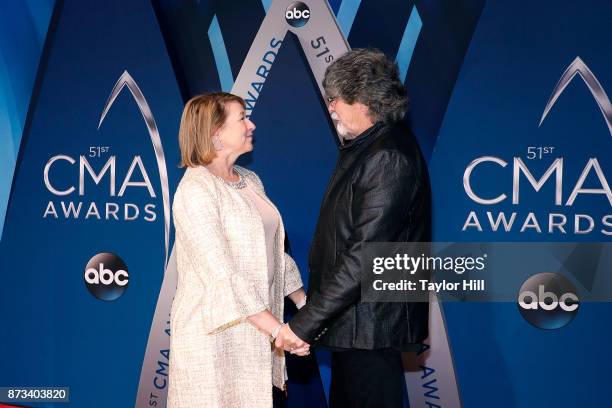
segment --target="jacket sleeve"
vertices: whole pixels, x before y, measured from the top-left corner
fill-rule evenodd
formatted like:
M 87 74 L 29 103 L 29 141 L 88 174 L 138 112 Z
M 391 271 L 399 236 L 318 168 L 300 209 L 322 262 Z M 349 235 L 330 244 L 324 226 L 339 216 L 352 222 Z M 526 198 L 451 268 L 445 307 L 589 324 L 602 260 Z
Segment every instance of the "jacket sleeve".
M 219 212 L 219 202 L 213 191 L 205 185 L 196 181 L 191 180 L 182 183 L 175 196 L 173 211 L 177 239 L 183 247 L 187 262 L 191 262 L 199 280 L 204 288 L 204 293 L 201 294 L 202 316 L 206 332 L 211 334 L 242 322 L 249 316 L 268 309 L 268 305 L 257 296 L 258 291 L 247 278 L 237 273 L 233 260 L 228 254 L 227 239 L 222 229 Z
M 303 284 L 299 270 L 295 262 L 291 256 L 284 252 L 285 262 L 285 272 L 284 283 L 285 281 L 284 290 L 284 296 L 288 295 L 303 287 Z
M 351 230 L 345 248 L 338 248 L 335 265 L 328 267 L 333 268 L 332 272 L 324 274 L 318 291 L 310 293 L 307 304 L 299 311 L 289 324 L 294 333 L 309 344 L 318 339 L 326 324 L 351 305 L 359 301 L 361 293 L 361 275 L 364 268 L 361 257 L 362 245 L 369 242 L 384 242 L 393 241 L 397 236 L 397 230 L 403 224 L 401 220 L 407 216 L 416 188 L 417 179 L 414 173 L 414 166 L 401 152 L 381 150 L 364 159 L 363 163 L 356 172 L 353 185 L 353 197 L 351 207 L 352 223 L 349 227 Z

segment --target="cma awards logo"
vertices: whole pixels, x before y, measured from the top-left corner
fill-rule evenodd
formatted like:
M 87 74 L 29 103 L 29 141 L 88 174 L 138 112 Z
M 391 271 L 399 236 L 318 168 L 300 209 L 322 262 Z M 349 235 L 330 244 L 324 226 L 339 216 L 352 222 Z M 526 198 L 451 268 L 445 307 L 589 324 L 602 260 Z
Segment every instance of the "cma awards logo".
M 520 288 L 518 296 L 518 307 L 520 312 L 524 319 L 534 326 L 543 329 L 557 329 L 565 326 L 571 322 L 578 312 L 579 304 L 579 299 L 576 293 L 576 289 L 572 283 L 562 275 L 555 273 L 546 272 L 536 274 L 527 279 Z
M 149 174 L 141 156 L 123 157 L 113 154 L 112 146 L 97 145 L 89 147 L 84 155 L 58 154 L 50 157 L 44 168 L 43 177 L 46 190 L 56 198 L 49 200 L 42 215 L 44 219 L 91 220 L 104 222 L 133 221 L 141 219 L 147 222 L 155 222 L 158 218 L 157 202 L 128 202 L 129 193 L 137 189 L 143 190 L 150 200 L 157 199 L 157 194 L 150 179 Z M 102 125 L 110 109 L 123 88 L 127 87 L 134 99 L 144 119 L 155 154 L 162 193 L 164 226 L 165 226 L 165 266 L 168 260 L 170 221 L 170 200 L 166 162 L 159 132 L 151 110 L 140 88 L 128 72 L 124 71 L 115 84 L 105 105 L 98 124 L 98 131 Z M 91 188 L 98 197 L 108 195 L 107 200 L 86 200 Z M 130 163 L 128 170 L 124 173 L 119 171 L 118 163 L 124 164 Z
M 90 293 L 98 299 L 106 301 L 111 301 L 116 299 L 123 295 L 128 286 L 129 280 L 128 268 L 121 258 L 114 254 L 110 253 L 99 253 L 90 259 L 85 267 L 84 278 L 85 285 Z
M 468 197 L 475 203 L 486 206 L 492 206 L 510 201 L 514 205 L 521 205 L 521 193 L 526 188 L 538 192 L 547 184 L 554 184 L 554 206 L 571 208 L 580 195 L 598 195 L 612 207 L 612 193 L 600 161 L 595 156 L 587 159 L 578 178 L 570 180 L 570 189 L 566 184 L 564 190 L 564 175 L 568 173 L 564 168 L 567 164 L 562 157 L 553 157 L 556 152 L 555 146 L 528 146 L 525 157 L 514 157 L 508 161 L 496 156 L 484 156 L 476 158 L 466 167 L 463 177 L 463 187 Z M 488 211 L 484 214 L 476 211 L 470 211 L 461 231 L 495 232 L 530 231 L 537 233 L 560 234 L 581 234 L 600 233 L 608 236 L 612 235 L 612 213 L 596 217 L 589 214 L 568 214 L 561 211 L 557 211 L 542 215 L 531 212 L 524 214 L 518 212 Z M 542 124 L 555 103 L 572 80 L 578 76 L 584 81 L 598 105 L 612 137 L 612 109 L 609 98 L 593 73 L 578 56 L 568 67 L 556 85 L 542 115 L 539 125 Z M 498 195 L 485 196 L 474 187 L 472 178 L 475 173 L 480 172 L 479 176 L 485 175 L 492 166 L 512 169 L 508 172 L 511 176 L 512 190 Z M 531 163 L 540 162 L 552 158 L 552 162 L 539 178 Z M 596 180 L 597 186 L 585 186 L 587 179 Z M 570 191 L 565 197 L 563 191 Z

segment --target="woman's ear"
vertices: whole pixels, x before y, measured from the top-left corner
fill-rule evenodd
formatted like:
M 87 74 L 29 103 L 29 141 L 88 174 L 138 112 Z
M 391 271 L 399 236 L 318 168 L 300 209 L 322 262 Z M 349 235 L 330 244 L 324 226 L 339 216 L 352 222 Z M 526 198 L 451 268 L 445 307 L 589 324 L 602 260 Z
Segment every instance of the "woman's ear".
M 214 135 L 212 139 L 213 146 L 217 152 L 223 149 L 223 145 L 220 139 L 221 137 L 220 133 L 218 133 Z

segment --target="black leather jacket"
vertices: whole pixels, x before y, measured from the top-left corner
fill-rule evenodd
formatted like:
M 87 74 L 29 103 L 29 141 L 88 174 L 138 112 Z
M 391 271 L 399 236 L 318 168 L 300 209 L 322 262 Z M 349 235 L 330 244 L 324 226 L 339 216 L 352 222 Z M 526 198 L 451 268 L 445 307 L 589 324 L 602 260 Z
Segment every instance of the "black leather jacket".
M 386 124 L 378 123 L 341 148 L 336 167 L 324 197 L 309 257 L 310 276 L 308 302 L 289 323 L 290 328 L 302 339 L 310 344 L 338 348 L 374 349 L 391 347 L 402 350 L 411 350 L 428 336 L 428 303 L 360 303 L 361 289 L 361 269 L 360 249 L 363 242 L 429 242 L 431 238 L 431 196 L 427 168 L 416 141 L 409 128 L 402 123 Z

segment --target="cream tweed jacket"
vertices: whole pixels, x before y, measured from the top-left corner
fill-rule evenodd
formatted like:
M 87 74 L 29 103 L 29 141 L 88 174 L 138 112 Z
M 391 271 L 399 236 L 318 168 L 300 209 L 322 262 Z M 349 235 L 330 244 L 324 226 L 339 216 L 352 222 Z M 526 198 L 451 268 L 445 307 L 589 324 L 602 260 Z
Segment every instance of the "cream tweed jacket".
M 178 278 L 176 294 L 172 305 L 170 321 L 171 326 L 168 407 L 250 407 L 272 407 L 272 385 L 283 388 L 286 378 L 284 353 L 273 352 L 268 337 L 247 321 L 246 317 L 267 309 L 282 322 L 284 297 L 303 286 L 298 269 L 293 259 L 284 252 L 285 233 L 280 215 L 274 248 L 275 265 L 273 285 L 269 287 L 264 228 L 258 210 L 250 200 L 200 166 L 187 169 L 175 193 L 173 205 Z M 256 174 L 236 165 L 235 168 L 274 209 L 278 211 L 265 195 L 262 183 Z

